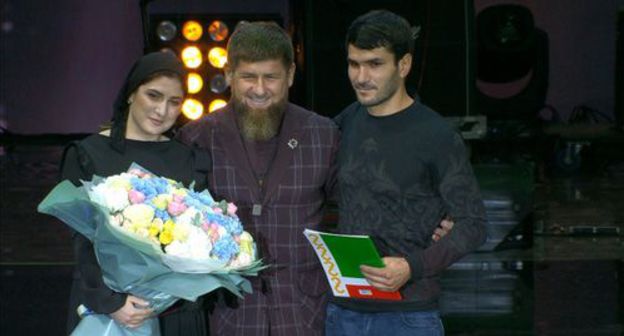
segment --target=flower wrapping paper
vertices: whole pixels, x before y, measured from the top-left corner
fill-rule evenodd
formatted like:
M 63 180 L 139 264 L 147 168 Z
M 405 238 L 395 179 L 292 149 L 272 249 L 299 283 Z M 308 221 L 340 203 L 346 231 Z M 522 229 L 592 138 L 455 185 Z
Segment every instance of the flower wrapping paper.
M 128 293 L 148 300 L 152 309 L 157 313 L 164 311 L 179 299 L 194 301 L 200 296 L 219 288 L 224 288 L 241 298 L 244 293 L 251 293 L 251 284 L 242 276 L 254 276 L 265 267 L 260 260 L 255 260 L 255 246 L 250 247 L 250 241 L 241 242 L 240 238 L 227 240 L 220 256 L 211 258 L 194 258 L 184 254 L 180 255 L 166 254 L 166 245 L 171 245 L 173 240 L 164 240 L 170 244 L 156 244 L 157 239 L 148 232 L 142 235 L 132 234 L 120 226 L 120 222 L 111 215 L 111 208 L 103 206 L 102 200 L 94 201 L 93 189 L 107 180 L 95 176 L 91 181 L 83 182 L 83 186 L 76 187 L 69 181 L 60 182 L 37 207 L 39 212 L 54 216 L 93 242 L 95 254 L 102 271 L 104 283 L 114 291 Z M 106 315 L 102 314 L 89 314 L 84 316 L 72 335 L 160 335 L 157 316 L 147 320 L 139 328 L 129 329 L 122 326 Z M 207 220 L 200 221 L 196 215 L 192 224 L 198 226 L 204 225 L 205 232 L 213 234 L 213 248 L 216 233 L 213 225 L 206 225 Z M 247 251 L 253 249 L 251 261 L 248 256 L 243 264 L 235 262 L 235 252 Z M 131 202 L 114 211 L 119 212 L 128 207 Z M 202 191 L 203 196 L 212 198 L 207 191 Z M 113 200 L 124 195 L 114 195 Z M 140 168 L 134 165 L 129 170 Z M 220 228 L 220 233 L 225 234 L 224 229 Z M 234 230 L 242 231 L 242 227 Z

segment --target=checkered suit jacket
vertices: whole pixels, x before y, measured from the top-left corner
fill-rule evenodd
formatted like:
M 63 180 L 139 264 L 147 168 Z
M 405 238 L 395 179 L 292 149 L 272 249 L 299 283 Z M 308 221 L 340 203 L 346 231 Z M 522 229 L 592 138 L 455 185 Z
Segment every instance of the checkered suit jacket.
M 209 152 L 212 159 L 211 169 L 207 174 L 209 188 L 215 198 L 235 202 L 244 227 L 255 237 L 261 255 L 265 262 L 273 266 L 258 277 L 250 278 L 255 291 L 233 306 L 218 305 L 211 317 L 212 335 L 269 335 L 273 336 L 322 335 L 327 285 L 327 281 L 313 250 L 302 233 L 305 228 L 319 229 L 326 199 L 332 193 L 336 183 L 336 172 L 335 159 L 339 139 L 338 130 L 331 120 L 289 103 L 281 128 L 276 156 L 264 182 L 264 190 L 260 187 L 250 166 L 236 122 L 234 113 L 229 105 L 224 108 L 182 128 L 178 136 L 181 141 Z M 260 214 L 252 215 L 253 206 L 261 208 Z

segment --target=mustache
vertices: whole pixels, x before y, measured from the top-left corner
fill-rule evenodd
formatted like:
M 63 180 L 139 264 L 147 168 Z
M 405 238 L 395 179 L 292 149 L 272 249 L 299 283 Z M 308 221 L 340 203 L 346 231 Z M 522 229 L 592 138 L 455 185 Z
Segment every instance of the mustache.
M 265 99 L 269 97 L 269 95 L 267 94 L 261 95 L 253 94 L 253 93 L 249 95 L 250 98 L 255 100 L 256 99 Z
M 377 88 L 374 84 L 368 83 L 353 83 L 353 87 L 358 90 L 368 90 L 377 89 Z

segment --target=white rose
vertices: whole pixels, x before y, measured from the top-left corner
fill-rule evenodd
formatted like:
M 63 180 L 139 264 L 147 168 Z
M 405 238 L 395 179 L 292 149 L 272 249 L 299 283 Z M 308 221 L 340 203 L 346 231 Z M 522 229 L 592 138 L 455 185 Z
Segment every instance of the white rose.
M 192 226 L 187 241 L 188 246 L 189 244 L 190 251 L 192 258 L 197 259 L 206 259 L 210 258 L 210 253 L 212 249 L 212 245 L 210 240 L 208 236 L 200 227 Z
M 152 221 L 154 217 L 155 213 L 154 209 L 148 205 L 144 204 L 134 204 L 126 207 L 123 211 L 123 216 L 134 225 L 140 228 L 148 228 Z
M 117 212 L 122 210 L 129 205 L 129 202 L 126 190 L 122 188 L 110 188 L 106 183 L 100 183 L 92 189 L 89 195 L 92 201 L 105 207 L 111 212 Z
M 192 228 L 194 228 L 194 226 L 186 222 L 182 222 L 176 221 L 176 223 L 173 228 L 173 239 L 177 241 L 185 242 L 188 238 L 191 233 Z
M 199 211 L 192 207 L 189 207 L 181 214 L 175 218 L 175 220 L 176 224 L 181 225 L 179 224 L 186 225 L 193 225 L 193 220 L 196 216 L 198 213 L 203 219 L 203 217 Z
M 188 238 L 184 241 L 174 240 L 172 243 L 165 247 L 165 251 L 167 254 L 196 260 L 206 259 L 210 258 L 210 254 L 212 246 L 208 237 L 200 228 L 192 225 L 188 226 Z
M 189 258 L 190 257 L 190 253 L 187 245 L 179 241 L 174 241 L 165 247 L 165 252 L 170 255 L 181 257 Z

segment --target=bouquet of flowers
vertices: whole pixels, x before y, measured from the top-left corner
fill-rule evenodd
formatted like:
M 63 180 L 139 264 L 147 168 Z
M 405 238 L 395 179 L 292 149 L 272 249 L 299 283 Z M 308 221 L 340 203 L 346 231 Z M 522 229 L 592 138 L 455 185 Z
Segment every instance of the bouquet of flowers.
M 264 266 L 256 257 L 256 249 L 252 236 L 244 230 L 236 214 L 236 205 L 224 201 L 216 202 L 207 191 L 195 192 L 192 185 L 188 188 L 175 181 L 154 175 L 134 163 L 127 172 L 103 178 L 95 176 L 92 181 L 84 182 L 82 187 L 75 187 L 70 181 L 64 181 L 55 187 L 39 206 L 38 211 L 57 217 L 92 241 L 105 284 L 115 291 L 128 293 L 148 300 L 155 313 L 161 312 L 180 299 L 194 301 L 200 296 L 220 287 L 225 288 L 240 297 L 243 292 L 251 292 L 251 285 L 241 275 L 256 275 Z M 152 317 L 136 329 L 126 329 L 104 314 L 86 314 L 71 335 L 159 335 L 158 320 Z

